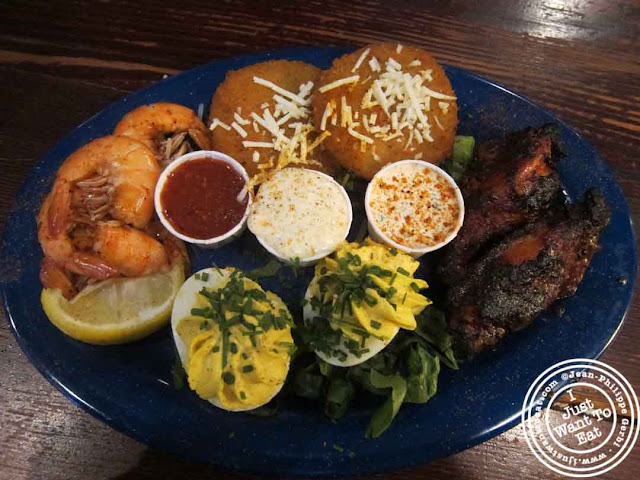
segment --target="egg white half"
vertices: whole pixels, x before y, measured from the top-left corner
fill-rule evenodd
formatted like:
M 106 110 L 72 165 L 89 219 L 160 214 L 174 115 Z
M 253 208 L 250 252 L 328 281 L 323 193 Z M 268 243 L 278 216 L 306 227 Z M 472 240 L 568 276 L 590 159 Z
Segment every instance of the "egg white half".
M 342 345 L 335 348 L 341 351 L 346 355 L 344 362 L 333 356 L 329 356 L 319 350 L 314 350 L 317 356 L 326 362 L 332 365 L 342 367 L 348 367 L 360 364 L 371 358 L 385 348 L 393 339 L 400 329 L 395 326 L 393 336 L 387 340 L 381 340 L 370 336 L 365 342 L 364 348 L 369 349 L 369 352 L 365 353 L 358 357 L 350 352 L 347 348 Z M 317 281 L 317 277 L 314 277 L 309 285 L 305 294 L 306 301 L 303 310 L 303 317 L 305 324 L 309 324 L 314 321 L 314 318 L 319 316 L 318 312 L 312 308 L 310 301 L 312 295 L 311 290 Z
M 171 318 L 171 324 L 173 340 L 185 371 L 187 371 L 187 362 L 189 348 L 182 340 L 177 332 L 177 326 L 182 319 L 191 315 L 191 309 L 195 307 L 197 295 L 203 287 L 210 289 L 217 289 L 221 283 L 230 276 L 231 272 L 226 269 L 206 268 L 195 273 L 185 281 L 176 296 L 173 306 Z M 263 404 L 254 406 L 247 407 L 229 408 L 222 406 L 218 398 L 206 399 L 211 403 L 217 407 L 229 411 L 246 411 L 255 409 L 271 401 L 280 391 L 285 382 L 277 386 L 272 396 L 267 399 Z M 208 279 L 205 281 L 195 278 L 195 274 L 200 274 L 208 273 Z

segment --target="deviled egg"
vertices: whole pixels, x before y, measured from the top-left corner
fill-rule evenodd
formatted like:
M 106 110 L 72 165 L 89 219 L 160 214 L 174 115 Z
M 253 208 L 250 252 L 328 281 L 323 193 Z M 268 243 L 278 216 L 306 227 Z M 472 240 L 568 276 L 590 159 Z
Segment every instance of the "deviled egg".
M 229 411 L 242 411 L 254 409 L 268 403 L 281 389 L 288 374 L 291 354 L 295 346 L 291 335 L 292 317 L 283 301 L 271 292 L 266 292 L 255 282 L 244 276 L 240 270 L 230 269 L 207 268 L 191 276 L 182 286 L 175 299 L 171 319 L 173 339 L 187 375 L 189 385 L 200 397 L 209 401 L 216 406 Z
M 412 277 L 420 263 L 408 255 L 367 239 L 364 244 L 345 243 L 337 249 L 334 256 L 322 259 L 315 267 L 315 275 L 306 291 L 303 312 L 304 321 L 309 334 L 309 343 L 319 357 L 331 365 L 347 367 L 359 364 L 374 356 L 388 345 L 400 329 L 412 330 L 416 328 L 415 316 L 432 302 L 418 292 L 428 286 L 426 281 Z

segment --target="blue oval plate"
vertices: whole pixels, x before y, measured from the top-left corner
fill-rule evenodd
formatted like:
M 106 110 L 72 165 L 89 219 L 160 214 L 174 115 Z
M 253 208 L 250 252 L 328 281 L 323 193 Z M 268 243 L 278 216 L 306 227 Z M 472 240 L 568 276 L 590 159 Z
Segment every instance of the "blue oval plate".
M 63 335 L 46 319 L 39 302 L 41 287 L 38 276 L 41 253 L 36 234 L 35 217 L 44 194 L 49 191 L 56 170 L 68 155 L 91 140 L 109 134 L 123 115 L 139 105 L 161 101 L 177 102 L 196 109 L 201 103 L 208 107 L 213 92 L 229 70 L 274 58 L 304 60 L 325 69 L 346 49 L 309 48 L 284 50 L 220 61 L 171 77 L 110 106 L 64 137 L 36 166 L 19 191 L 15 209 L 8 220 L 2 244 L 2 290 L 6 312 L 20 346 L 39 371 L 70 400 L 113 427 L 153 447 L 189 458 L 240 471 L 308 475 L 347 475 L 389 470 L 428 462 L 485 441 L 516 424 L 527 388 L 540 372 L 556 362 L 575 357 L 598 358 L 617 332 L 630 302 L 637 263 L 636 244 L 626 201 L 610 169 L 584 140 L 549 113 L 504 88 L 454 67 L 445 68 L 460 103 L 459 134 L 472 135 L 480 141 L 522 128 L 551 121 L 561 124 L 561 134 L 568 156 L 558 166 L 569 196 L 578 200 L 589 186 L 601 188 L 612 210 L 612 220 L 601 239 L 602 251 L 597 253 L 577 293 L 565 301 L 566 313 L 561 319 L 546 311 L 528 328 L 507 338 L 497 351 L 484 355 L 457 371 L 444 370 L 440 377 L 437 395 L 425 405 L 404 405 L 390 428 L 377 440 L 365 440 L 364 432 L 374 405 L 355 406 L 338 425 L 331 423 L 313 404 L 291 399 L 284 402 L 277 416 L 265 418 L 222 411 L 199 399 L 188 388 L 176 389 L 172 382 L 173 347 L 168 328 L 134 345 L 102 347 L 87 345 Z M 191 250 L 194 269 L 214 263 L 248 269 L 264 264 L 263 251 L 248 232 L 240 240 L 218 251 Z M 296 312 L 306 281 L 298 279 L 293 290 L 269 280 L 263 284 L 282 296 Z M 344 447 L 344 454 L 333 449 L 333 444 Z

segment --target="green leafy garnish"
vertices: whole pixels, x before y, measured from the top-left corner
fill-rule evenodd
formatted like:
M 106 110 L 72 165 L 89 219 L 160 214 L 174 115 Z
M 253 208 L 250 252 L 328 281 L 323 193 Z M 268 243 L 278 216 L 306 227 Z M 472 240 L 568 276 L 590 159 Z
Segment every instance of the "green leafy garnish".
M 409 354 L 407 358 L 407 370 L 409 374 L 407 381 L 407 393 L 404 401 L 408 403 L 426 403 L 436 393 L 437 387 L 437 380 L 440 369 L 438 357 L 430 355 L 425 348 L 418 344 L 414 344 L 409 347 Z
M 443 163 L 443 168 L 456 182 L 462 179 L 470 166 L 474 158 L 474 153 L 475 141 L 473 137 L 469 136 L 455 136 L 454 149 L 452 156 Z
M 417 327 L 414 334 L 424 340 L 423 345 L 433 354 L 437 355 L 444 364 L 449 368 L 456 370 L 459 368 L 453 349 L 453 340 L 447 329 L 447 322 L 444 313 L 436 308 L 431 307 L 424 310 L 421 314 L 416 317 Z
M 315 373 L 314 371 L 317 364 L 313 363 L 306 368 L 299 370 L 294 377 L 293 383 L 293 387 L 296 394 L 301 397 L 311 399 L 317 399 L 321 397 L 324 383 L 324 377 L 319 373 Z
M 245 276 L 255 281 L 265 277 L 271 277 L 276 275 L 283 266 L 280 262 L 272 258 L 262 267 L 256 268 L 252 270 L 245 272 Z
M 171 377 L 173 385 L 176 389 L 180 389 L 184 386 L 186 377 L 186 373 L 183 367 L 180 357 L 176 354 L 175 358 L 174 363 L 171 368 Z
M 340 418 L 345 414 L 354 395 L 355 391 L 353 385 L 344 378 L 333 378 L 330 381 L 325 398 L 324 407 L 324 414 L 334 421 Z
M 431 305 L 416 317 L 417 327 L 414 331 L 401 330 L 386 348 L 365 362 L 351 367 L 343 368 L 334 367 L 313 354 L 308 361 L 309 355 L 305 350 L 319 350 L 331 355 L 333 342 L 343 341 L 340 332 L 331 328 L 326 320 L 317 317 L 311 324 L 296 329 L 298 347 L 302 350 L 302 357 L 294 363 L 292 379 L 294 393 L 301 397 L 321 401 L 325 415 L 335 421 L 344 415 L 358 394 L 364 391 L 384 397 L 383 403 L 372 416 L 366 435 L 373 438 L 382 434 L 391 423 L 402 403 L 425 403 L 436 394 L 441 364 L 457 370 L 458 365 L 451 346 L 453 341 L 447 331 L 447 324 L 444 313 Z M 352 340 L 354 349 L 362 351 L 360 344 Z
M 375 411 L 366 430 L 365 436 L 368 438 L 377 438 L 388 428 L 403 402 L 407 391 L 407 383 L 403 377 L 399 374 L 391 375 L 382 375 L 375 370 L 371 370 L 370 375 L 370 381 L 373 386 L 380 389 L 390 388 L 391 392 L 384 404 Z

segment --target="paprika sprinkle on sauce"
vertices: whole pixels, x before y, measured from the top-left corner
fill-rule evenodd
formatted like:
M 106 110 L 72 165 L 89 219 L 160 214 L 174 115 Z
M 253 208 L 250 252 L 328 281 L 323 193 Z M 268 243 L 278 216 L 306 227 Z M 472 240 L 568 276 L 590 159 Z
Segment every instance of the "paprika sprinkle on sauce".
M 431 250 L 443 245 L 453 238 L 463 223 L 464 208 L 459 189 L 448 175 L 437 167 L 422 161 L 410 160 L 391 164 L 376 174 L 368 188 L 367 197 L 367 212 L 369 220 L 382 234 L 400 247 L 412 250 Z
M 182 234 L 195 239 L 211 239 L 225 234 L 241 222 L 247 208 L 248 195 L 244 196 L 240 202 L 237 198 L 246 183 L 242 175 L 226 162 L 213 158 L 200 158 L 181 164 L 168 175 L 160 196 L 162 212 L 174 229 Z

